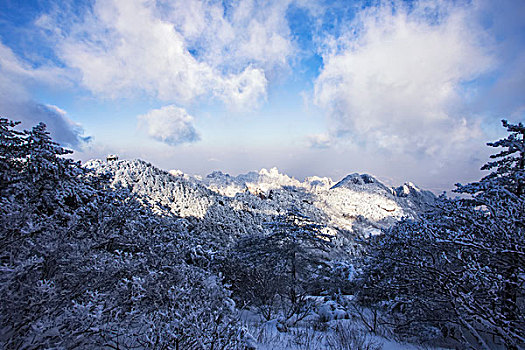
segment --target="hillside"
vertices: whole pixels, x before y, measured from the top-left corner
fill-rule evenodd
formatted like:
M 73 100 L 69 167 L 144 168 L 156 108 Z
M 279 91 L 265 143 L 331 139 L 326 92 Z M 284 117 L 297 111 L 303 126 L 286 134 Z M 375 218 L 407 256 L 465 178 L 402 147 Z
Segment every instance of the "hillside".
M 459 193 L 472 195 L 469 199 L 438 197 L 410 183 L 392 189 L 368 174 L 350 174 L 339 181 L 314 176 L 301 181 L 273 169 L 233 176 L 217 171 L 203 178 L 176 171 L 167 172 L 141 160 L 93 160 L 83 165 L 63 156 L 72 153 L 51 140 L 43 123 L 28 131 L 15 131 L 16 123 L 0 118 L 0 171 L 0 299 L 0 348 L 186 348 L 197 349 L 332 348 L 408 348 L 392 342 L 392 333 L 409 342 L 465 348 L 468 343 L 513 347 L 521 342 L 523 286 L 523 238 L 523 155 L 488 165 L 499 169 L 479 182 L 457 187 Z M 523 148 L 523 127 L 504 123 L 512 134 L 501 142 L 514 153 Z M 494 157 L 508 157 L 510 150 Z
M 293 208 L 314 221 L 327 226 L 327 230 L 333 234 L 340 232 L 361 236 L 378 233 L 380 229 L 388 227 L 403 217 L 415 217 L 434 203 L 435 197 L 431 192 L 422 190 L 409 182 L 398 188 L 389 188 L 370 175 L 351 174 L 336 183 L 331 178 L 309 177 L 302 182 L 279 172 L 276 168 L 234 176 L 215 171 L 202 179 L 187 175 L 179 171 L 163 171 L 142 160 L 124 160 L 107 162 L 99 160 L 94 160 L 86 163 L 85 167 L 93 170 L 98 174 L 111 174 L 113 186 L 129 187 L 131 191 L 153 206 L 157 212 L 168 212 L 183 218 L 194 225 L 200 230 L 211 230 L 234 236 L 260 231 L 263 223 L 272 220 Z
M 142 160 L 90 161 L 83 165 L 63 156 L 72 152 L 62 148 L 49 137 L 44 124 L 39 124 L 29 131 L 15 131 L 16 123 L 0 118 L 1 175 L 0 194 L 0 296 L 4 302 L 0 304 L 1 348 L 185 348 L 206 349 L 210 348 L 253 349 L 270 342 L 263 339 L 254 340 L 253 335 L 266 329 L 273 332 L 312 330 L 311 321 L 321 324 L 355 316 L 342 298 L 337 303 L 329 298 L 351 293 L 362 239 L 391 224 L 403 216 L 417 216 L 435 197 L 410 185 L 403 189 L 390 189 L 368 175 L 350 175 L 337 184 L 326 178 L 311 177 L 302 182 L 271 169 L 233 177 L 217 171 L 204 179 L 161 170 Z M 294 342 L 301 338 L 289 332 L 286 338 Z M 319 334 L 325 345 L 331 332 Z

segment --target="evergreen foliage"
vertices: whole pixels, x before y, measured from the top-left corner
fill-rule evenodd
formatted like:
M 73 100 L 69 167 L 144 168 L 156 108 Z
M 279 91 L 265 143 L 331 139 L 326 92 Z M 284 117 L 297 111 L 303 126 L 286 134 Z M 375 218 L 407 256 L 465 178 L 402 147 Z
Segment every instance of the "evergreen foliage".
M 514 124 L 510 124 L 505 120 L 501 120 L 509 135 L 505 138 L 486 145 L 497 148 L 504 148 L 500 152 L 490 156 L 494 161 L 489 162 L 480 169 L 485 170 L 492 170 L 491 173 L 479 181 L 465 186 L 458 184 L 458 188 L 455 192 L 474 194 L 481 194 L 485 192 L 506 190 L 518 196 L 524 195 L 525 187 L 525 127 L 522 123 Z
M 112 189 L 107 178 L 98 176 L 63 156 L 70 153 L 51 140 L 43 124 L 36 125 L 31 131 L 15 131 L 16 123 L 0 118 L 0 179 L 0 330 L 0 347 L 7 349 L 60 348 L 126 348 L 179 349 L 237 348 L 241 341 L 232 300 L 217 276 L 197 266 L 189 264 L 183 259 L 197 243 L 178 222 L 176 217 L 156 215 L 125 188 Z
M 460 346 L 490 349 L 502 343 L 511 350 L 524 345 L 525 323 L 524 283 L 525 269 L 525 196 L 523 192 L 524 128 L 522 124 L 512 125 L 504 121 L 503 125 L 510 134 L 507 138 L 488 144 L 494 147 L 503 147 L 502 151 L 491 157 L 498 160 L 482 167 L 493 172 L 479 181 L 464 186 L 458 184 L 456 191 L 472 195 L 468 198 L 453 199 L 442 196 L 434 209 L 419 220 L 404 220 L 371 242 L 364 272 L 361 276 L 359 300 L 369 306 L 385 306 L 392 325 L 399 334 L 420 339 L 452 339 Z
M 285 319 L 304 317 L 308 307 L 305 297 L 320 291 L 324 286 L 328 285 L 328 281 L 324 280 L 328 275 L 329 267 L 329 260 L 326 254 L 330 246 L 330 237 L 322 232 L 322 226 L 313 222 L 307 217 L 292 209 L 287 214 L 279 216 L 276 220 L 267 224 L 270 232 L 263 234 L 246 236 L 238 242 L 226 262 L 223 270 L 235 296 L 240 303 L 257 307 L 266 319 L 271 319 L 280 312 L 284 312 Z
M 523 124 L 502 123 L 510 135 L 487 145 L 502 149 L 482 168 L 491 172 L 478 182 L 457 186 L 456 191 L 469 198 L 436 197 L 410 184 L 391 190 L 368 175 L 351 174 L 333 187 L 328 180 L 322 189 L 312 180 L 301 183 L 274 172 L 250 175 L 247 181 L 259 181 L 253 194 L 242 178 L 223 179 L 219 173 L 214 178 L 216 187 L 228 179 L 246 187 L 232 197 L 221 195 L 200 181 L 183 176 L 172 176 L 142 161 L 93 161 L 84 166 L 66 157 L 71 153 L 53 141 L 42 123 L 27 131 L 16 130 L 18 123 L 0 117 L 0 301 L 0 348 L 139 348 L 210 349 L 243 348 L 253 342 L 246 330 L 238 326 L 238 308 L 253 307 L 268 320 L 277 319 L 278 330 L 285 332 L 315 311 L 319 320 L 348 317 L 347 304 L 314 306 L 315 296 L 348 292 L 355 281 L 358 300 L 367 308 L 353 307 L 364 321 L 364 314 L 374 314 L 372 332 L 378 329 L 376 309 L 385 311 L 384 321 L 403 337 L 463 348 L 520 348 L 525 344 L 525 280 L 525 198 L 524 187 L 525 145 Z M 354 264 L 355 255 L 364 251 L 356 237 L 368 240 L 361 267 Z M 373 235 L 404 215 L 410 215 L 380 235 Z M 332 300 L 347 300 L 339 295 Z

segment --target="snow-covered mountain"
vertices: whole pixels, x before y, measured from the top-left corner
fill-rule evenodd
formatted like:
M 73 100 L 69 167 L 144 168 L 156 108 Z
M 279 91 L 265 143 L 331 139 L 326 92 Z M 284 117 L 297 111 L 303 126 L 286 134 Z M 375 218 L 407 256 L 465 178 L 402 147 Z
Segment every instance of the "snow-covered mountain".
M 293 208 L 317 222 L 327 226 L 327 231 L 335 235 L 339 232 L 354 235 L 366 236 L 377 233 L 405 216 L 414 217 L 420 212 L 433 204 L 435 197 L 431 192 L 422 190 L 409 182 L 398 188 L 389 188 L 369 174 L 351 174 L 336 183 L 329 178 L 313 176 L 301 181 L 281 173 L 275 168 L 234 176 L 216 171 L 203 178 L 190 176 L 179 171 L 163 171 L 142 160 L 126 160 L 105 162 L 100 160 L 93 160 L 84 165 L 99 174 L 109 174 L 113 179 L 113 185 L 128 187 L 131 191 L 150 204 L 160 213 L 169 212 L 178 216 L 197 232 L 218 232 L 221 240 L 242 235 L 251 232 L 264 230 L 264 223 L 269 221 Z
M 321 210 L 323 218 L 327 219 L 326 223 L 339 229 L 352 230 L 357 220 L 367 220 L 371 224 L 381 228 L 389 225 L 404 216 L 415 217 L 420 212 L 433 204 L 435 200 L 434 194 L 429 191 L 422 190 L 413 184 L 409 182 L 397 188 L 388 187 L 370 175 L 355 173 L 347 176 L 335 184 L 331 178 L 312 176 L 307 178 L 302 182 L 279 172 L 275 167 L 269 170 L 263 169 L 258 173 L 252 172 L 234 177 L 217 171 L 209 175 L 200 182 L 212 190 L 220 194 L 231 197 L 241 197 L 248 201 L 250 197 L 243 194 L 248 193 L 271 202 L 277 200 L 284 209 L 292 204 L 310 215 L 315 215 L 317 210 Z
M 524 204 L 520 183 L 514 182 L 523 172 L 513 150 L 523 147 L 523 125 L 504 125 L 512 135 L 489 145 L 503 146 L 506 150 L 494 155 L 505 165 L 480 181 L 456 187 L 458 192 L 472 198 L 438 198 L 410 183 L 392 189 L 370 175 L 353 173 L 336 182 L 328 178 L 310 177 L 301 181 L 273 169 L 233 176 L 217 171 L 203 178 L 178 171 L 167 172 L 140 160 L 118 161 L 117 155 L 84 164 L 63 156 L 71 153 L 51 140 L 43 122 L 25 132 L 14 129 L 19 124 L 0 117 L 0 257 L 0 330 L 0 348 L 200 348 L 262 349 L 271 348 L 381 348 L 370 339 L 371 334 L 396 334 L 407 341 L 458 348 L 518 348 L 522 343 L 523 308 L 519 301 L 524 292 L 519 278 L 524 272 L 520 261 Z M 472 309 L 472 291 L 480 304 Z M 389 226 L 388 233 L 373 237 Z M 402 216 L 416 219 L 397 222 Z M 503 328 L 508 319 L 517 321 Z

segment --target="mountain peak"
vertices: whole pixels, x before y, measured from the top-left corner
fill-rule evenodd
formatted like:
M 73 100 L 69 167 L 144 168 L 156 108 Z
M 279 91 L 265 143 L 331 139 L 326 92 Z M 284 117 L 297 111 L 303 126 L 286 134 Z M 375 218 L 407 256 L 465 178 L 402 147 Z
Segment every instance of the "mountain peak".
M 366 187 L 370 185 L 374 185 L 379 187 L 386 188 L 386 186 L 384 185 L 374 177 L 368 174 L 362 174 L 354 173 L 348 175 L 341 180 L 333 186 L 332 185 L 331 189 L 342 187 L 352 188 L 357 187 Z
M 405 182 L 403 185 L 398 187 L 394 189 L 396 196 L 401 197 L 406 197 L 410 195 L 416 195 L 422 192 L 422 190 L 421 189 L 411 182 Z

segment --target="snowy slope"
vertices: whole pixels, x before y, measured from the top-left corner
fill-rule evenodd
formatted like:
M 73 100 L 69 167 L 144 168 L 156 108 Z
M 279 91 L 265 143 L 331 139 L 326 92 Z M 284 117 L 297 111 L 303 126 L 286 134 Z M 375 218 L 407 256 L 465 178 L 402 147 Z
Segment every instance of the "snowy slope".
M 310 177 L 300 181 L 279 172 L 276 168 L 234 176 L 217 171 L 202 179 L 184 174 L 179 171 L 166 172 L 140 160 L 126 160 L 106 162 L 99 160 L 93 160 L 84 165 L 100 174 L 107 174 L 113 178 L 112 185 L 127 187 L 138 196 L 152 205 L 159 213 L 170 212 L 186 220 L 191 229 L 200 234 L 204 232 L 226 241 L 240 235 L 264 230 L 264 222 L 272 221 L 278 215 L 285 213 L 293 207 L 313 220 L 328 226 L 327 230 L 335 235 L 339 232 L 364 236 L 378 233 L 380 229 L 387 227 L 404 216 L 414 217 L 427 206 L 432 204 L 435 197 L 431 192 L 423 191 L 409 183 L 397 188 L 389 188 L 370 175 L 351 174 L 335 184 L 330 178 Z
M 305 214 L 316 217 L 337 229 L 354 230 L 364 229 L 371 232 L 390 225 L 404 216 L 415 217 L 418 213 L 434 203 L 435 197 L 431 192 L 422 190 L 411 183 L 407 183 L 398 188 L 391 188 L 386 186 L 369 174 L 350 174 L 336 184 L 329 178 L 315 176 L 306 178 L 303 182 L 280 173 L 275 167 L 270 170 L 263 169 L 258 173 L 252 172 L 235 177 L 219 172 L 215 172 L 209 175 L 201 182 L 213 191 L 226 196 L 241 198 L 246 202 L 251 198 L 244 194 L 249 193 L 270 202 L 278 200 L 278 206 L 285 210 L 289 206 L 294 205 L 302 210 Z M 262 202 L 261 206 L 272 206 Z
M 92 169 L 98 174 L 108 174 L 112 179 L 112 186 L 123 186 L 128 188 L 131 192 L 150 205 L 160 214 L 169 213 L 180 217 L 190 231 L 197 235 L 202 235 L 221 242 L 221 244 L 228 244 L 236 237 L 247 233 L 262 230 L 262 223 L 268 220 L 265 215 L 254 210 L 248 211 L 246 205 L 235 200 L 212 191 L 195 179 L 182 174 L 174 175 L 159 169 L 141 160 L 125 160 L 108 162 L 93 160 L 86 163 L 85 167 Z

